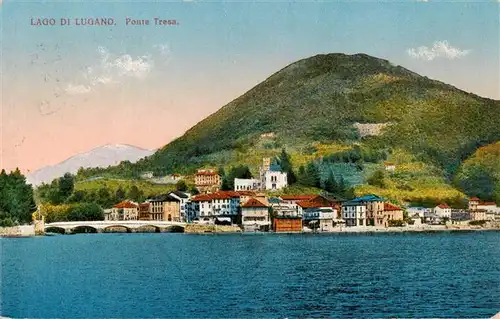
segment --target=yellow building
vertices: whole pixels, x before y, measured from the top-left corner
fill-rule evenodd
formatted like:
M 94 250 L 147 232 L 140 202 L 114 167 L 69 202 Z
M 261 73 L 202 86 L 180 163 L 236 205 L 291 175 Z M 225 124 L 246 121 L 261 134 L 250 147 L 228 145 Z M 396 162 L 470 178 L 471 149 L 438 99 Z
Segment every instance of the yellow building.
M 163 194 L 155 197 L 149 200 L 149 202 L 151 205 L 151 219 L 154 220 L 172 221 L 179 222 L 181 221 L 180 216 L 180 201 L 176 198 L 167 194 Z
M 195 175 L 195 185 L 197 189 L 200 193 L 211 193 L 216 192 L 220 189 L 221 183 L 221 179 L 219 175 L 215 171 L 211 170 L 199 170 Z

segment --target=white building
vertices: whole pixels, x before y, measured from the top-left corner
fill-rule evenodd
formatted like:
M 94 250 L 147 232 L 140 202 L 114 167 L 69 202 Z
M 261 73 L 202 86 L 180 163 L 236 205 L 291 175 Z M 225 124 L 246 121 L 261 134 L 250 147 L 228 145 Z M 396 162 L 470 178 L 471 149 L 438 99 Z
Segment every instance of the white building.
M 432 212 L 432 210 L 431 208 L 419 207 L 407 207 L 406 210 L 407 211 L 409 216 L 419 215 L 419 218 L 424 218 L 426 213 L 428 213 Z
M 313 223 L 316 223 L 317 229 L 320 231 L 334 231 L 334 221 L 336 221 L 337 213 L 336 209 L 329 207 L 312 207 L 310 208 L 304 208 L 303 215 L 304 225 L 308 225 L 309 228 L 311 228 Z
M 237 191 L 251 190 L 252 191 L 261 189 L 261 184 L 260 180 L 256 179 L 245 179 L 235 178 L 234 181 L 234 190 Z
M 270 229 L 271 223 L 269 215 L 269 207 L 261 202 L 254 198 L 250 198 L 246 203 L 241 206 L 242 221 L 242 225 L 245 231 L 267 231 Z
M 275 163 L 270 164 L 270 158 L 264 158 L 262 167 L 260 168 L 260 172 L 261 186 L 263 190 L 278 190 L 284 188 L 288 186 L 287 177 L 287 173 L 281 171 L 281 167 Z
M 229 191 L 225 192 L 221 191 L 215 193 L 198 195 L 192 198 L 192 202 L 196 203 L 198 204 L 194 206 L 199 210 L 193 215 L 201 221 L 211 223 L 215 222 L 215 219 L 221 217 L 228 217 L 234 223 L 239 213 L 240 201 L 240 197 L 237 193 Z
M 366 205 L 360 202 L 352 200 L 354 201 L 349 201 L 342 204 L 342 218 L 346 222 L 346 226 L 366 226 L 367 217 L 366 210 Z
M 448 205 L 444 204 L 440 204 L 434 208 L 434 214 L 436 215 L 440 218 L 451 218 L 451 209 Z
M 138 209 L 139 205 L 134 202 L 125 200 L 113 206 L 113 207 L 106 215 L 104 220 L 111 220 L 115 221 L 120 220 L 138 220 Z
M 153 176 L 153 172 L 149 171 L 145 172 L 144 171 L 141 175 L 141 178 L 146 179 L 152 179 L 154 175 Z
M 189 209 L 188 204 L 192 196 L 188 193 L 179 191 L 174 191 L 169 193 L 169 195 L 173 197 L 179 201 L 180 203 L 180 219 L 182 222 L 191 221 L 189 214 Z

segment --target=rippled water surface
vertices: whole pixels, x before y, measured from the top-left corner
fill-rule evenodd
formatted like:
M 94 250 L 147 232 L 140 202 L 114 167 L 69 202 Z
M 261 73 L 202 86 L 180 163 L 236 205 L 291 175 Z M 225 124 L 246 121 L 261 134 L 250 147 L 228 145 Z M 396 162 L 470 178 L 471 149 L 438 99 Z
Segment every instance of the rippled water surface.
M 269 318 L 354 317 L 358 318 L 381 317 L 490 317 L 500 310 L 500 232 L 469 232 L 465 233 L 395 234 L 280 235 L 276 234 L 227 235 L 153 234 L 96 234 L 12 239 L 1 239 L 1 285 L 0 308 L 2 315 L 12 317 L 74 318 L 78 317 L 110 318 Z

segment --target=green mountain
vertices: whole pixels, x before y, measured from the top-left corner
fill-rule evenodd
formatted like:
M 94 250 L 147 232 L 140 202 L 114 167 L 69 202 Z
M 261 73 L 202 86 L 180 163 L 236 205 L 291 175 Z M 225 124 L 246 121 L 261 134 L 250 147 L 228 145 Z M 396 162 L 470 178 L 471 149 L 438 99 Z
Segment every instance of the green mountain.
M 133 165 L 124 165 L 115 169 L 117 173 L 146 170 L 153 170 L 159 174 L 178 172 L 188 173 L 203 165 L 216 165 L 255 161 L 251 154 L 267 155 L 284 146 L 296 153 L 311 158 L 318 155 L 318 146 L 333 145 L 344 147 L 358 143 L 371 149 L 401 149 L 412 154 L 419 160 L 439 167 L 450 175 L 454 173 L 462 161 L 468 157 L 480 146 L 500 140 L 500 101 L 483 98 L 440 82 L 426 78 L 388 61 L 363 54 L 328 54 L 310 57 L 291 64 L 272 75 L 264 81 L 188 130 L 183 136 L 171 142 L 151 156 Z M 362 138 L 354 123 L 374 124 L 382 126 L 381 135 Z M 261 134 L 273 132 L 275 137 L 262 137 Z

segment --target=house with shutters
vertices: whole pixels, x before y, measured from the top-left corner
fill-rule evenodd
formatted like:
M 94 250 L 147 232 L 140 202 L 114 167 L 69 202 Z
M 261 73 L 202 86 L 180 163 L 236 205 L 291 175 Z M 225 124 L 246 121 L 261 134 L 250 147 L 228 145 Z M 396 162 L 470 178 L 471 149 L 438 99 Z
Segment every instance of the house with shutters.
M 241 216 L 242 226 L 245 231 L 270 231 L 271 223 L 269 213 L 269 207 L 255 198 L 251 198 L 243 204 L 241 206 Z
M 440 218 L 442 219 L 447 218 L 451 218 L 451 207 L 444 203 L 442 203 L 434 208 L 434 214 Z

